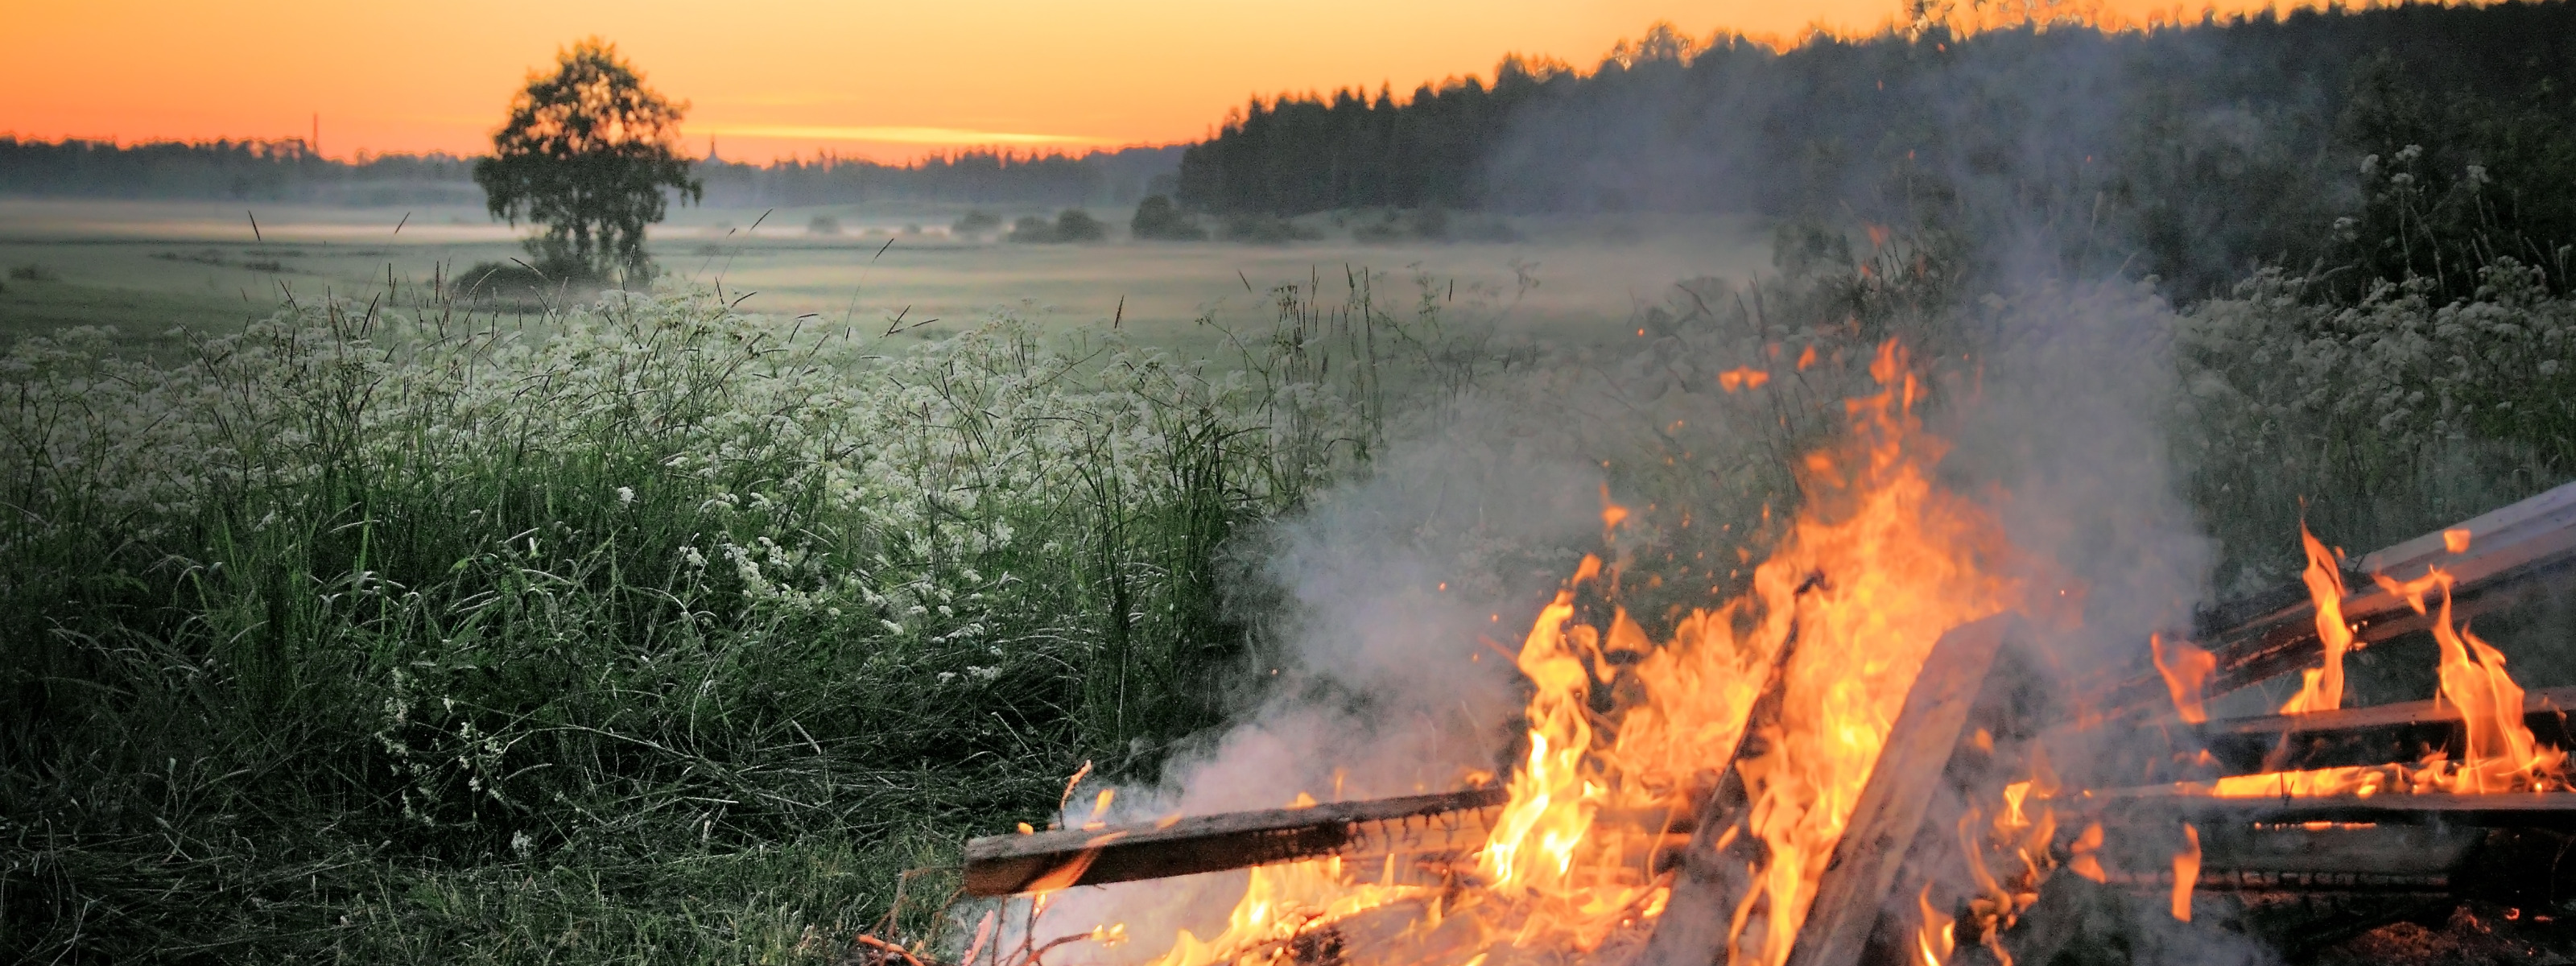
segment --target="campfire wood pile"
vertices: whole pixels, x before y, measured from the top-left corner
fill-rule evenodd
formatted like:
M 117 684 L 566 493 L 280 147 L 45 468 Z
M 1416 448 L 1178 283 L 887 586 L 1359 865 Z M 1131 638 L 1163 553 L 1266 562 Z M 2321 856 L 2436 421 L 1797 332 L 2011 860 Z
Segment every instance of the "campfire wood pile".
M 2044 963 L 2125 895 L 2171 896 L 2174 914 L 2219 919 L 2294 953 L 2403 918 L 2438 915 L 2465 900 L 2576 914 L 2576 793 L 2212 795 L 2210 782 L 2232 776 L 2417 762 L 2439 750 L 2459 759 L 2470 727 L 2461 710 L 2438 701 L 2195 722 L 2182 720 L 2168 677 L 2144 660 L 2091 689 L 2065 688 L 2036 626 L 2008 613 L 1951 630 L 1935 647 L 1915 682 L 1828 864 L 1788 958 L 1796 966 L 2001 958 Z M 1477 848 L 1506 798 L 1498 789 L 979 838 L 967 845 L 967 891 L 999 895 L 1203 872 L 1324 856 L 1454 858 Z M 2341 607 L 2358 646 L 2429 629 L 2434 619 L 2367 574 L 2407 580 L 2435 564 L 2451 574 L 2454 619 L 2558 588 L 2576 567 L 2576 483 L 2361 558 Z M 1641 966 L 1707 966 L 1725 961 L 1730 918 L 1746 899 L 1760 856 L 1738 767 L 1761 754 L 1763 716 L 1777 714 L 1781 688 L 1775 679 L 1753 707 L 1744 739 L 1692 817 L 1632 816 L 1666 824 L 1673 892 L 1638 958 Z M 2204 692 L 2213 697 L 2318 664 L 2324 651 L 2310 594 L 2295 584 L 2213 609 L 2194 631 L 2211 655 Z M 1962 842 L 2008 807 L 2017 814 L 2037 774 L 2053 813 L 2031 836 L 2030 876 L 2001 883 L 1984 868 L 1969 870 Z M 2541 744 L 2576 748 L 2565 713 L 2576 687 L 2527 692 L 2521 717 Z

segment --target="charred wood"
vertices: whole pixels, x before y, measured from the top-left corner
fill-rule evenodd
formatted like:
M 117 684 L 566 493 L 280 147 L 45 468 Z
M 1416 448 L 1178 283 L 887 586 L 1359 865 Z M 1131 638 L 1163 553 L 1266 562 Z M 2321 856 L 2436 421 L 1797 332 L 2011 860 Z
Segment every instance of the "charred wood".
M 1325 856 L 1448 851 L 1475 847 L 1506 798 L 1504 790 L 1491 788 L 1437 794 L 1184 818 L 1146 824 L 983 837 L 967 842 L 965 880 L 968 894 L 986 896 L 1193 874 Z

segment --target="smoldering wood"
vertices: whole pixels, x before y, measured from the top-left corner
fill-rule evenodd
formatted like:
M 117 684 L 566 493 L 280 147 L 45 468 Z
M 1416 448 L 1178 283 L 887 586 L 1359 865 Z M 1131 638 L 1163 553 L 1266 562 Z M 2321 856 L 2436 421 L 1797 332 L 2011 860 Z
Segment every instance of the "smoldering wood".
M 1912 903 L 1894 901 L 1929 890 L 1936 908 L 1954 908 L 1965 899 L 1957 876 L 1943 874 L 1965 858 L 1954 828 L 1978 803 L 2001 803 L 2004 785 L 2027 776 L 2029 748 L 2061 714 L 2046 673 L 2028 642 L 2028 628 L 2016 615 L 2006 614 L 1963 626 L 1943 635 L 1919 674 L 1818 883 L 1816 896 L 1789 952 L 1789 966 L 1840 966 L 1853 963 L 1895 963 L 1909 960 Z
M 2459 903 L 2448 891 L 2402 892 L 2291 891 L 2200 891 L 2193 894 L 2194 921 L 2258 937 L 2293 963 L 2313 950 L 2394 921 L 2439 916 Z M 2000 939 L 2014 962 L 2045 963 L 2059 961 L 2068 948 L 2098 937 L 2152 935 L 2170 923 L 2162 888 L 2133 889 L 2098 883 L 2061 872 L 2042 885 L 2037 900 Z M 1986 966 L 1999 962 L 1980 947 L 1962 947 L 1950 961 L 1951 966 Z
M 2425 700 L 2293 715 L 2270 715 L 2214 720 L 2197 725 L 2168 720 L 2150 728 L 2064 732 L 2050 736 L 2055 760 L 2090 763 L 2081 775 L 2089 785 L 2127 785 L 2206 780 L 2224 776 L 2419 761 L 2438 751 L 2457 761 L 2466 757 L 2465 723 L 2459 710 L 2443 702 Z M 2563 748 L 2576 747 L 2576 729 L 2570 726 L 2566 710 L 2576 706 L 2576 686 L 2526 691 L 2523 720 L 2540 743 Z
M 1184 818 L 1163 822 L 982 837 L 966 843 L 965 886 L 970 896 L 1014 895 L 1040 885 L 1056 888 L 1170 877 L 1319 857 L 1473 849 L 1507 798 L 1504 789 L 1490 788 L 1436 794 Z
M 2420 576 L 2433 564 L 2455 575 L 2454 616 L 2460 619 L 2512 603 L 2576 572 L 2576 482 L 2446 528 L 2471 532 L 2468 552 L 2449 554 L 2439 530 L 2363 555 L 2345 578 L 2349 592 L 2342 605 L 2347 620 L 2356 626 L 2356 644 L 2370 644 L 2430 628 L 2433 616 L 2416 614 L 2404 600 L 2378 587 L 2368 575 L 2380 572 L 2400 581 Z M 2204 691 L 2211 698 L 2320 662 L 2323 650 L 2314 626 L 2315 610 L 2302 584 L 2293 580 L 2273 589 L 2210 609 L 2195 622 L 2198 642 L 2218 660 Z M 2165 682 L 2152 666 L 2133 666 L 2097 704 L 2112 719 L 2128 719 L 2170 711 L 2171 701 Z

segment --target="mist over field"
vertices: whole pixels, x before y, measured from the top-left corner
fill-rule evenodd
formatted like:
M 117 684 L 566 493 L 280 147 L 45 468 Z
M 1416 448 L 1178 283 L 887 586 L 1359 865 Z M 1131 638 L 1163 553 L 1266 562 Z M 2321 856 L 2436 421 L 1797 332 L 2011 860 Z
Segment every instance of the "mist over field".
M 1905 29 L 1777 47 L 1656 26 L 1586 65 L 1513 53 L 1488 76 L 1253 99 L 1197 143 L 1069 153 L 963 150 L 904 165 L 834 158 L 734 164 L 691 141 L 630 271 L 582 273 L 543 258 L 544 226 L 495 220 L 473 157 L 320 158 L 299 140 L 186 145 L 0 141 L 0 689 L 0 955 L 13 961 L 721 961 L 1022 966 L 1153 961 L 1181 928 L 1212 936 L 1246 889 L 1242 872 L 1060 892 L 1048 907 L 962 898 L 959 849 L 968 836 L 1434 792 L 1509 775 L 1530 741 L 1521 638 L 1589 554 L 1608 560 L 1645 637 L 1673 641 L 1687 613 L 1745 595 L 1827 486 L 1814 461 L 1865 434 L 1860 402 L 1901 383 L 1914 428 L 1901 453 L 1997 533 L 1996 578 L 2033 592 L 2064 682 L 2145 666 L 2148 635 L 2188 636 L 2212 606 L 2299 580 L 2301 525 L 2356 557 L 2576 478 L 2576 3 L 2268 14 L 2113 32 L 2062 19 L 1970 32 L 1928 15 Z M 2081 962 L 2433 961 L 2497 947 L 2576 956 L 2576 935 L 2482 905 L 2295 942 L 2221 915 L 2177 923 L 2157 901 L 2103 900 Z M 2478 619 L 2526 688 L 2576 684 L 2565 607 L 2546 596 Z M 2355 653 L 2347 705 L 2423 700 L 2438 687 L 2432 641 L 2400 638 Z M 2214 713 L 2269 714 L 2298 685 L 2281 679 L 2215 701 Z M 1126 943 L 1034 948 L 1117 920 Z

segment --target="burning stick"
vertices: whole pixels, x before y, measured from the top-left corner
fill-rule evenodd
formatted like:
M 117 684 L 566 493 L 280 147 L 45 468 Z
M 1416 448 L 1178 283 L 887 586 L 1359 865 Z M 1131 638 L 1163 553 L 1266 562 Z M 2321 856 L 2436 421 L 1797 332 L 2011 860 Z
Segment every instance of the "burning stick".
M 1177 876 L 1334 855 L 1450 851 L 1474 848 L 1507 796 L 1496 788 L 1265 811 L 1212 815 L 1093 830 L 1074 829 L 976 838 L 966 846 L 966 891 L 973 896 L 1001 896 L 1036 890 Z

